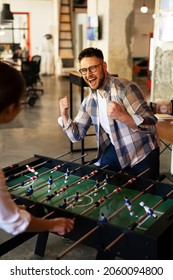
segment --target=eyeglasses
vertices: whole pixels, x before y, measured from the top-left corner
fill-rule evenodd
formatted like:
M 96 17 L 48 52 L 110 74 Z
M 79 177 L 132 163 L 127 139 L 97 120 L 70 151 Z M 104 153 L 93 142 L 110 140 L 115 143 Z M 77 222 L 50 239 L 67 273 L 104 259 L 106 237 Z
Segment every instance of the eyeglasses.
M 97 71 L 97 67 L 103 63 L 99 63 L 99 64 L 91 66 L 87 68 L 85 68 L 79 69 L 79 71 L 82 75 L 86 75 L 88 70 L 90 73 L 93 73 Z

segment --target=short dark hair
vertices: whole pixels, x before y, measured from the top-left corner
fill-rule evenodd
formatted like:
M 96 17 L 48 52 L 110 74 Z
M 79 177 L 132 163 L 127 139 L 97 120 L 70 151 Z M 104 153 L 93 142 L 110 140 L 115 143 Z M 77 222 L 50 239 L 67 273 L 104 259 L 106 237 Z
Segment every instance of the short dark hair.
M 92 57 L 94 56 L 99 58 L 103 60 L 104 60 L 104 58 L 103 54 L 101 50 L 96 48 L 90 47 L 91 48 L 87 48 L 81 51 L 78 57 L 79 62 L 81 62 L 82 58 L 87 57 Z
M 2 62 L 0 62 L 0 111 L 2 111 L 10 105 L 14 103 L 15 104 L 17 104 L 21 98 L 25 90 L 25 81 L 21 73 L 10 65 L 6 63 Z

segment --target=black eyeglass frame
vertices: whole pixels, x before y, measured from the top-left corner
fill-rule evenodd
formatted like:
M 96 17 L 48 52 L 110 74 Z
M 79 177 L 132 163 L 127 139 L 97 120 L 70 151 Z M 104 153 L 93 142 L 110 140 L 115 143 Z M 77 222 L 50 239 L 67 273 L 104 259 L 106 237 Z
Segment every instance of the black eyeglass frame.
M 81 75 L 86 75 L 88 70 L 90 73 L 95 73 L 97 71 L 97 67 L 102 64 L 104 63 L 102 61 L 101 63 L 94 65 L 91 66 L 87 68 L 82 68 L 77 71 L 79 71 Z

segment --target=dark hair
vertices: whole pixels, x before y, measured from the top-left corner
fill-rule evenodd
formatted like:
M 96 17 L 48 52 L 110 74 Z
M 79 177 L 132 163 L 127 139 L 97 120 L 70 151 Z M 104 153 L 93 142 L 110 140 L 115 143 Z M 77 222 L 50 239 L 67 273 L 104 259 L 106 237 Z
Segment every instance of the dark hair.
M 16 103 L 17 104 L 21 98 L 24 92 L 25 88 L 25 82 L 23 77 L 21 73 L 17 70 L 8 64 L 3 62 L 0 62 L 0 111 L 2 111 L 10 105 L 14 103 L 15 104 Z
M 89 47 L 91 48 L 87 48 L 81 51 L 78 57 L 79 62 L 83 59 L 81 58 L 88 57 L 92 57 L 94 56 L 103 60 L 104 60 L 104 57 L 102 51 L 100 49 Z

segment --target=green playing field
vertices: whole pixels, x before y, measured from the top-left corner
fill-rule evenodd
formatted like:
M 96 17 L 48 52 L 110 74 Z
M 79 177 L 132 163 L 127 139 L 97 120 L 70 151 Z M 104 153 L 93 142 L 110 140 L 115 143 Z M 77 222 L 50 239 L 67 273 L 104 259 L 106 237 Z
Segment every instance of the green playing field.
M 146 213 L 143 207 L 139 204 L 142 200 L 148 207 L 152 208 L 157 202 L 161 200 L 161 197 L 147 193 L 139 195 L 141 191 L 134 190 L 124 186 L 119 192 L 115 192 L 115 189 L 121 187 L 109 183 L 103 184 L 103 181 L 100 182 L 100 186 L 97 192 L 95 190 L 95 179 L 94 181 L 90 172 L 89 178 L 85 179 L 74 174 L 70 174 L 67 182 L 65 184 L 65 176 L 64 172 L 58 171 L 50 172 L 54 170 L 45 167 L 37 169 L 38 173 L 38 177 L 35 181 L 30 178 L 35 175 L 30 172 L 24 173 L 6 183 L 11 194 L 27 197 L 26 193 L 30 185 L 32 185 L 34 191 L 31 197 L 33 201 L 37 201 L 58 207 L 62 205 L 65 198 L 67 199 L 67 205 L 66 210 L 75 213 L 87 216 L 96 220 L 100 221 L 102 212 L 107 218 L 109 223 L 126 228 L 135 222 Z M 157 207 L 154 212 L 157 216 L 157 218 L 148 215 L 137 227 L 135 230 L 142 232 L 146 230 L 162 215 L 172 206 L 172 200 L 168 199 Z M 133 215 L 131 216 L 129 211 L 125 204 L 124 196 L 125 196 L 131 201 L 132 205 Z M 51 191 L 48 194 L 48 180 L 50 175 L 52 176 L 53 180 Z M 74 204 L 73 202 L 76 191 L 79 193 L 79 200 Z M 96 203 L 103 198 L 104 201 L 97 207 Z M 116 212 L 115 216 L 111 218 L 112 214 Z M 49 198 L 52 193 L 52 197 L 49 201 L 47 197 Z M 67 186 L 66 190 L 61 189 Z M 24 186 L 21 186 L 21 182 L 23 182 Z

